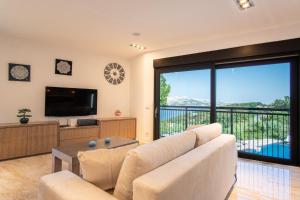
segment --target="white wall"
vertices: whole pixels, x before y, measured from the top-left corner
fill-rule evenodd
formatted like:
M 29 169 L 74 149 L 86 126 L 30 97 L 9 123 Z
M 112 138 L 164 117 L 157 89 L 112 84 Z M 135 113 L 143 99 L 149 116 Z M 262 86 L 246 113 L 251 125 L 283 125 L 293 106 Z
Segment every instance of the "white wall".
M 152 140 L 153 132 L 153 121 L 154 99 L 154 79 L 153 60 L 155 59 L 202 52 L 241 46 L 245 45 L 262 43 L 287 39 L 296 38 L 300 37 L 300 23 L 291 25 L 278 27 L 256 32 L 254 31 L 250 33 L 242 35 L 236 35 L 231 37 L 221 38 L 216 38 L 213 40 L 199 42 L 194 44 L 176 47 L 159 51 L 144 54 L 133 59 L 131 65 L 132 69 L 131 86 L 131 106 L 130 106 L 132 115 L 138 117 L 138 122 L 137 126 L 139 131 L 137 137 L 142 142 L 148 142 Z
M 88 53 L 75 50 L 36 43 L 32 41 L 16 38 L 4 36 L 0 36 L 0 123 L 17 121 L 16 114 L 17 110 L 24 107 L 31 108 L 33 116 L 31 121 L 58 119 L 56 118 L 48 118 L 44 117 L 45 91 L 45 86 L 73 87 L 80 88 L 91 88 L 98 89 L 98 117 L 111 117 L 116 109 L 120 109 L 124 116 L 129 116 L 130 108 L 130 72 L 129 61 L 127 60 L 111 56 L 103 56 L 93 55 Z M 125 69 L 126 73 L 126 77 L 122 84 L 115 86 L 110 84 L 104 79 L 103 72 L 105 66 L 111 62 L 116 62 L 122 65 Z M 26 82 L 8 81 L 8 63 L 31 64 L 31 82 Z M 73 61 L 73 76 L 56 75 L 54 66 L 56 57 Z M 66 118 L 58 118 L 64 123 Z
M 137 137 L 142 142 L 147 142 L 152 140 L 153 133 L 154 87 L 154 82 L 153 59 L 202 52 L 239 46 L 280 40 L 300 37 L 300 24 L 294 24 L 290 26 L 280 27 L 267 30 L 224 38 L 216 38 L 213 40 L 201 42 L 143 54 L 129 61 L 125 59 L 110 56 L 98 55 L 71 49 L 36 43 L 32 41 L 4 36 L 0 36 L 0 123 L 5 122 L 17 122 L 16 113 L 17 109 L 24 107 L 32 108 L 33 120 L 47 120 L 54 118 L 44 118 L 44 86 L 80 87 L 85 88 L 95 88 L 99 90 L 98 107 L 98 116 L 106 117 L 113 116 L 114 110 L 119 109 L 123 112 L 123 116 L 130 116 L 137 117 Z M 114 86 L 106 82 L 103 75 L 104 66 L 110 62 L 117 62 L 124 66 L 126 71 L 126 79 L 120 86 Z M 31 65 L 31 82 L 16 82 L 8 81 L 8 63 L 11 62 Z M 54 66 L 55 58 L 61 58 L 73 61 L 73 76 L 68 76 L 56 75 L 54 72 Z

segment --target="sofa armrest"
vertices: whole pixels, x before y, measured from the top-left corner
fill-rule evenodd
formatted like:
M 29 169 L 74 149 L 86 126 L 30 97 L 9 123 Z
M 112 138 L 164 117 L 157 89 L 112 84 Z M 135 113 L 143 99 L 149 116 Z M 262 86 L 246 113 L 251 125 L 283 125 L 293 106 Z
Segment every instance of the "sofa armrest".
M 44 176 L 41 178 L 38 190 L 38 200 L 95 200 L 117 200 L 116 198 L 104 191 L 90 183 L 85 181 L 78 176 L 68 171 L 62 171 L 60 172 Z

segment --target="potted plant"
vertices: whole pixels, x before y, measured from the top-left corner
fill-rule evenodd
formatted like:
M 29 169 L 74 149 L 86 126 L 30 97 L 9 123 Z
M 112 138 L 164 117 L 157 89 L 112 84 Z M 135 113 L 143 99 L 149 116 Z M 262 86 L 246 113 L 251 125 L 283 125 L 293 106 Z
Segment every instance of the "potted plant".
M 120 117 L 122 114 L 122 112 L 121 111 L 117 109 L 114 114 L 116 117 Z
M 30 115 L 31 110 L 26 108 L 22 108 L 24 109 L 19 109 L 18 112 L 17 117 L 21 118 L 20 119 L 20 123 L 23 124 L 27 124 L 29 121 L 29 117 L 32 117 L 31 113 Z

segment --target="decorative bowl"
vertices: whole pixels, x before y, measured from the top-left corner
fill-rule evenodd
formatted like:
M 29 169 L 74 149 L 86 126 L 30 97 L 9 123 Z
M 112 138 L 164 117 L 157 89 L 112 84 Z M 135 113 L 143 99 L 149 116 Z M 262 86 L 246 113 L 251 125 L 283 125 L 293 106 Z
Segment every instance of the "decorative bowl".
M 95 147 L 97 145 L 97 141 L 93 140 L 94 141 L 89 141 L 88 144 L 89 147 Z
M 110 144 L 111 140 L 110 138 L 105 138 L 104 141 L 105 144 Z

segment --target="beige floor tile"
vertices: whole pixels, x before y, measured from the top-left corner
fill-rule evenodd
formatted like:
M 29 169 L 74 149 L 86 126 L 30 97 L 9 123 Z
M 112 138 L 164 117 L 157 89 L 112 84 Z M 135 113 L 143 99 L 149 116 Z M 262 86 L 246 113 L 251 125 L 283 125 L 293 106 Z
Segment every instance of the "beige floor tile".
M 239 159 L 238 164 L 237 176 L 238 178 L 237 182 L 228 200 L 296 200 L 300 199 L 300 168 L 296 167 L 287 166 L 243 159 Z M 36 200 L 37 188 L 39 178 L 44 175 L 51 173 L 51 155 L 44 155 L 6 161 L 0 162 L 0 200 Z M 67 166 L 65 163 L 63 168 L 67 170 Z

